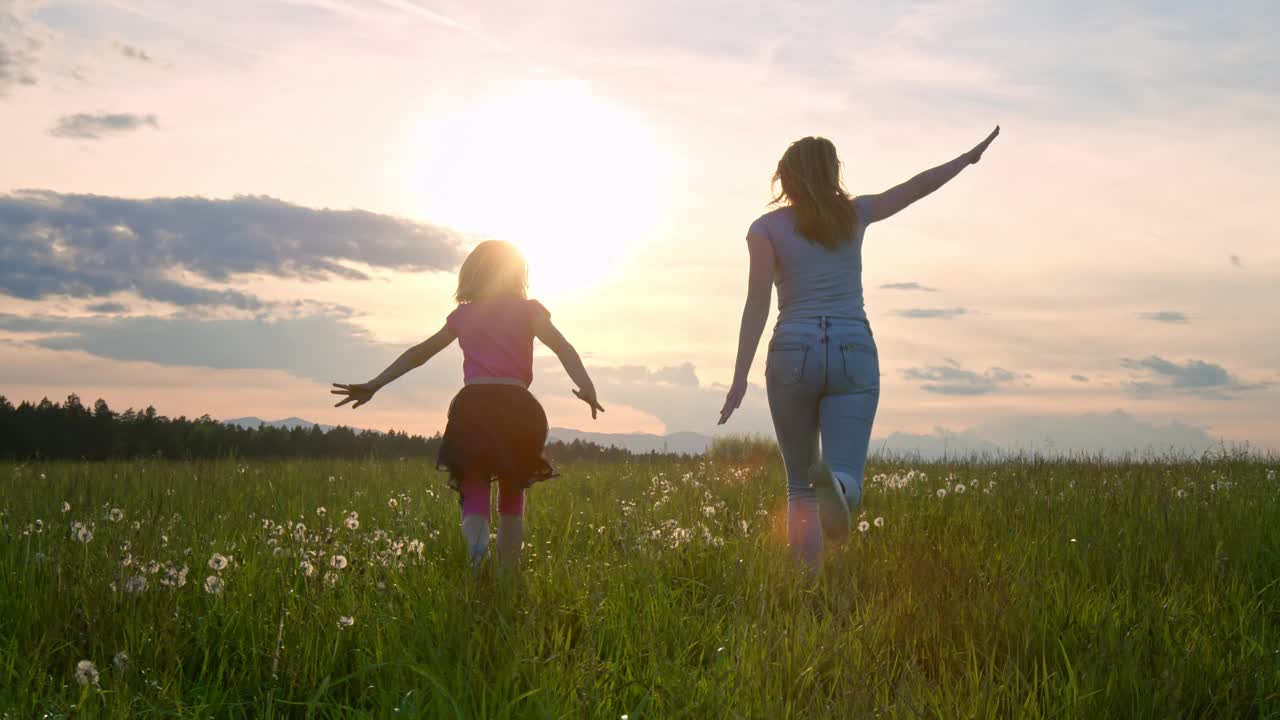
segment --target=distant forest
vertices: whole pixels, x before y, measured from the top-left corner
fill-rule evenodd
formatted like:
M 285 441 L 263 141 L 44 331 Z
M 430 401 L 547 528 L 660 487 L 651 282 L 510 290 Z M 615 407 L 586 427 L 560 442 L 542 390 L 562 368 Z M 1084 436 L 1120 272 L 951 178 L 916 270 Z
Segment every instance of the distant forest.
M 15 407 L 6 397 L 0 395 L 0 459 L 17 460 L 43 459 L 99 460 L 136 458 L 193 459 L 239 458 L 252 459 L 402 457 L 434 459 L 441 442 L 440 434 L 428 437 L 400 432 L 359 431 L 341 425 L 326 431 L 318 427 L 285 429 L 265 425 L 250 429 L 224 423 L 205 415 L 195 419 L 159 415 L 154 407 L 116 413 L 100 398 L 89 408 L 74 393 L 61 404 L 44 399 L 38 403 L 23 402 Z M 575 440 L 571 443 L 555 441 L 547 444 L 546 454 L 554 461 L 591 460 L 622 460 L 638 456 L 624 449 Z M 655 453 L 640 457 L 664 457 Z

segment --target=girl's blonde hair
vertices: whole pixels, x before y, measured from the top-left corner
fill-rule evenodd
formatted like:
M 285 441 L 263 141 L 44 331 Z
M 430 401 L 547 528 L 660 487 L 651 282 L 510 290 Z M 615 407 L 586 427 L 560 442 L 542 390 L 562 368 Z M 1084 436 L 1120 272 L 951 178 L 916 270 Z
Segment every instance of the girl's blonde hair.
M 458 304 L 502 297 L 517 297 L 524 300 L 527 296 L 528 276 L 527 264 L 521 252 L 511 243 L 495 240 L 481 242 L 474 248 L 463 263 L 459 271 L 455 298 Z
M 781 190 L 772 201 L 776 204 L 787 201 L 794 210 L 797 232 L 811 241 L 833 248 L 852 237 L 856 218 L 854 204 L 841 184 L 839 160 L 833 142 L 821 137 L 806 137 L 792 143 L 781 158 L 771 184 L 780 182 Z

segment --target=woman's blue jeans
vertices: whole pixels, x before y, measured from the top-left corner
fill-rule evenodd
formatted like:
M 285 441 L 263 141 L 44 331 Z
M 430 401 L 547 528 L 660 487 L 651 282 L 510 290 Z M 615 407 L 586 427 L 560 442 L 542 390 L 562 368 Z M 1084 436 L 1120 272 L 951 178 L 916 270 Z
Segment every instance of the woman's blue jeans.
M 823 544 L 815 494 L 808 477 L 809 466 L 819 461 L 819 442 L 821 438 L 821 457 L 833 471 L 847 476 L 845 491 L 851 510 L 859 505 L 872 427 L 878 405 L 880 387 L 878 354 L 868 321 L 856 318 L 817 317 L 780 322 L 775 328 L 767 353 L 766 384 L 770 409 L 788 480 L 788 538 L 794 558 L 807 568 L 816 569 L 822 564 Z

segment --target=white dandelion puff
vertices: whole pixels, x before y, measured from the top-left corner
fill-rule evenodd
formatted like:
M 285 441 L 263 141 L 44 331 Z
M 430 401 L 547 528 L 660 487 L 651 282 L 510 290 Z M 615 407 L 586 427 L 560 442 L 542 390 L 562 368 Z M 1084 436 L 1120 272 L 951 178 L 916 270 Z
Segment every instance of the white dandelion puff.
M 308 561 L 302 561 L 299 566 L 299 571 L 305 576 L 310 577 L 314 575 L 315 569 L 313 565 Z
M 64 501 L 61 508 L 61 512 L 65 514 L 71 510 L 71 506 L 68 501 Z
M 207 593 L 215 595 L 221 594 L 224 588 L 224 582 L 220 577 L 212 575 L 205 578 L 204 588 Z
M 355 623 L 354 617 L 350 616 L 339 616 L 337 623 L 340 628 L 347 628 L 352 627 Z
M 329 587 L 335 587 L 338 581 L 338 575 L 331 571 L 326 571 L 322 579 L 325 585 Z
M 124 515 L 124 511 L 119 508 L 112 508 L 108 514 L 108 518 L 113 522 L 118 522 L 123 519 Z
M 1180 499 L 1185 498 L 1187 494 L 1184 489 L 1178 489 L 1176 493 L 1176 497 Z
M 82 686 L 93 685 L 97 685 L 99 680 L 99 673 L 94 663 L 89 660 L 82 660 L 77 663 L 75 671 L 75 677 L 77 682 Z
M 82 525 L 75 531 L 75 539 L 83 544 L 87 544 L 93 539 L 94 535 L 92 528 L 89 526 Z
M 398 500 L 394 497 L 388 498 L 387 504 L 390 509 L 396 509 L 398 506 Z
M 346 568 L 348 564 L 347 558 L 343 555 L 333 555 L 330 561 L 330 564 L 334 569 L 341 570 Z
M 863 533 L 867 532 L 870 527 L 870 523 L 864 520 L 858 523 L 858 528 L 859 532 Z
M 936 496 L 939 498 L 945 498 L 947 492 L 946 488 L 941 488 L 936 491 Z
M 344 523 L 345 527 L 350 530 L 354 530 L 358 529 L 360 525 L 357 513 L 353 512 L 345 517 Z
M 208 567 L 213 570 L 219 572 L 227 568 L 230 562 L 227 557 L 217 553 L 214 553 L 210 558 L 208 562 Z
M 967 487 L 962 483 L 957 483 L 954 488 L 954 492 L 957 494 L 965 494 Z
M 874 520 L 875 527 L 879 528 L 883 528 L 884 524 L 884 517 L 876 517 Z
M 126 651 L 121 650 L 114 655 L 113 660 L 113 666 L 117 672 L 123 672 L 129 667 L 129 657 Z

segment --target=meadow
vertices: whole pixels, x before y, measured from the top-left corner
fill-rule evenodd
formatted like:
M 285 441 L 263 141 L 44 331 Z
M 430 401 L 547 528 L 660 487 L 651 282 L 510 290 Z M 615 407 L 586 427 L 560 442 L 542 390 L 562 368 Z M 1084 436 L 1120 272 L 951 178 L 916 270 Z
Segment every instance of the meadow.
M 423 461 L 0 463 L 0 717 L 855 718 L 1279 718 L 1280 714 L 1280 462 L 1227 455 L 1158 462 L 1023 459 L 941 463 L 875 460 L 851 544 L 829 554 L 822 578 L 809 582 L 792 569 L 784 542 L 784 483 L 779 462 L 733 457 L 564 466 L 563 476 L 531 489 L 523 573 L 471 572 L 458 533 L 455 495 Z

